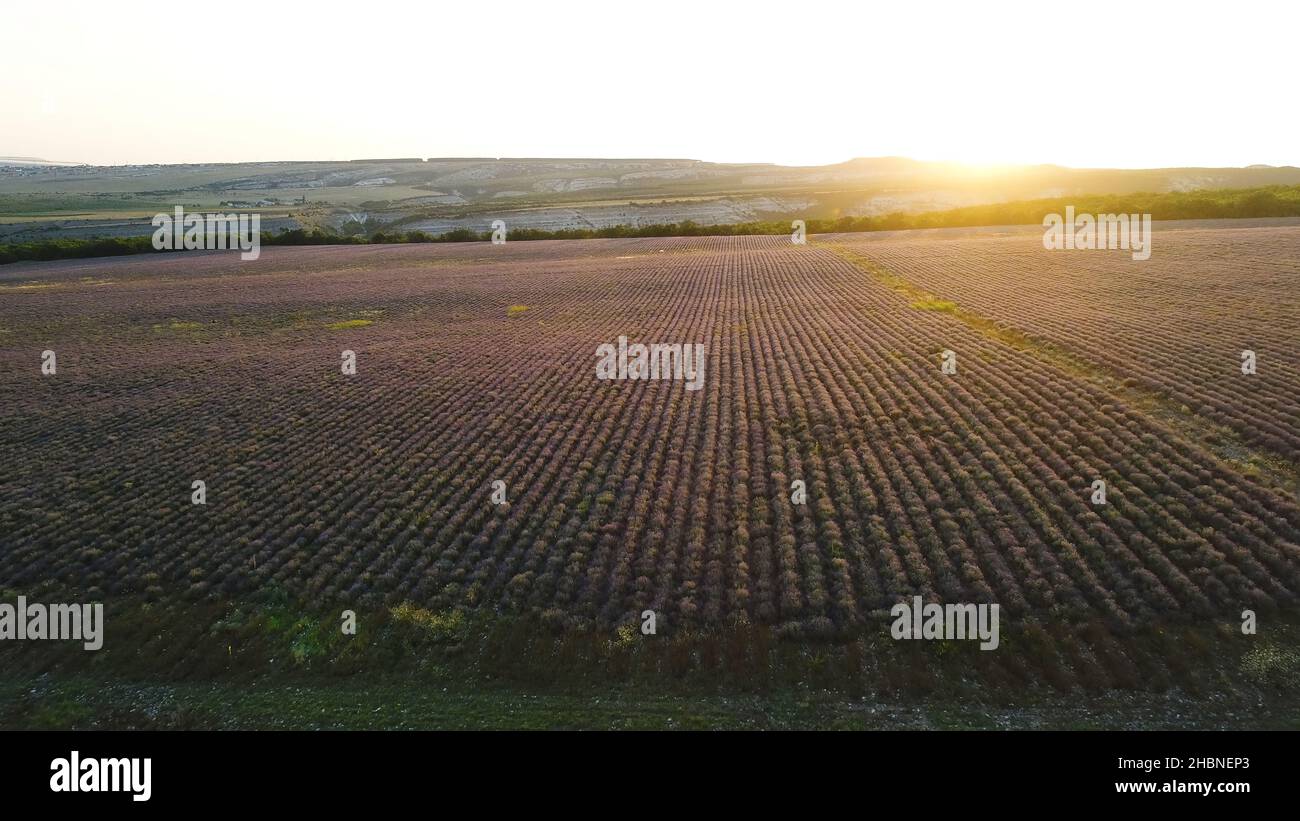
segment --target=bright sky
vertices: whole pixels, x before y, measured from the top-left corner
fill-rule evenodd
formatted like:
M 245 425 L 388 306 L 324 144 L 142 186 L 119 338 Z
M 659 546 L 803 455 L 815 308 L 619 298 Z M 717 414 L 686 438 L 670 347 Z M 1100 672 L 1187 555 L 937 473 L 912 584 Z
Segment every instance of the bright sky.
M 970 162 L 1052 162 L 1081 167 L 1300 165 L 1300 110 L 1294 90 L 1300 5 L 1286 0 L 1215 2 L 847 2 L 574 1 L 336 2 L 166 5 L 15 0 L 0 13 L 0 155 L 109 164 L 419 156 L 687 157 L 708 160 L 817 164 L 882 154 Z

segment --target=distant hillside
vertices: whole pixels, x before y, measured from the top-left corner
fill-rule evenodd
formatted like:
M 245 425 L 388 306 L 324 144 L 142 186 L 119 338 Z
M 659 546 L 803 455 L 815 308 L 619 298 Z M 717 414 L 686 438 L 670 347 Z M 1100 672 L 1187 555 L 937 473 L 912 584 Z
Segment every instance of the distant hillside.
M 500 218 L 512 228 L 546 232 L 580 232 L 643 228 L 668 224 L 731 225 L 797 219 L 825 221 L 877 219 L 889 215 L 930 213 L 1016 202 L 1109 195 L 1163 194 L 1300 185 L 1300 167 L 1117 169 L 1078 169 L 1049 164 L 984 168 L 898 157 L 857 158 L 824 166 L 784 166 L 766 163 L 718 163 L 687 159 L 605 158 L 400 158 L 341 161 L 288 161 L 227 164 L 143 165 L 103 167 L 52 163 L 32 158 L 0 159 L 0 243 L 147 234 L 150 216 L 180 204 L 191 211 L 246 210 L 310 231 L 350 234 L 480 232 Z

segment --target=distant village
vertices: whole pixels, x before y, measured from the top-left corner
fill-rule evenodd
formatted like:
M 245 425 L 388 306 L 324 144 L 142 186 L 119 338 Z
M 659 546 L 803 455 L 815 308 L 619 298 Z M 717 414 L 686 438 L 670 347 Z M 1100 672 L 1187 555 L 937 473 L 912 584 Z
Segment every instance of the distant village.
M 224 200 L 220 202 L 220 207 L 237 208 L 261 208 L 294 204 L 301 205 L 308 203 L 305 194 L 291 201 L 287 201 L 276 198 L 267 198 L 255 200 Z

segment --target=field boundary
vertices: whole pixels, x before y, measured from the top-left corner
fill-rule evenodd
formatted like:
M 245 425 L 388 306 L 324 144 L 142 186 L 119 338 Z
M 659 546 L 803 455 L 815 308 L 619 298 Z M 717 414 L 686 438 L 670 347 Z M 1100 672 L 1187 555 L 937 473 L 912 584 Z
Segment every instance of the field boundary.
M 1263 636 L 1243 642 L 1232 618 L 1175 619 L 1118 635 L 1099 622 L 1025 620 L 1008 626 L 1003 636 L 1008 653 L 984 653 L 971 644 L 897 641 L 890 638 L 885 614 L 846 637 L 787 636 L 775 626 L 737 622 L 643 638 L 635 629 L 552 629 L 523 613 L 503 615 L 463 609 L 428 611 L 407 603 L 358 607 L 355 635 L 342 633 L 337 610 L 274 590 L 259 595 L 225 600 L 156 602 L 136 595 L 113 603 L 106 613 L 115 641 L 92 655 L 73 644 L 0 646 L 0 729 L 229 728 L 244 726 L 388 728 L 402 726 L 529 728 L 618 727 L 683 726 L 792 727 L 918 724 L 930 728 L 986 727 L 994 723 L 1101 728 L 1154 719 L 1158 726 L 1209 727 L 1247 716 L 1263 701 L 1293 716 L 1300 658 L 1292 652 L 1300 626 L 1294 613 L 1276 613 Z M 1152 700 L 1167 707 L 1161 718 L 1145 713 Z M 573 692 L 599 693 L 599 709 Z M 1124 718 L 1110 715 L 1115 707 L 1135 709 Z M 1078 704 L 1104 705 L 1075 714 Z

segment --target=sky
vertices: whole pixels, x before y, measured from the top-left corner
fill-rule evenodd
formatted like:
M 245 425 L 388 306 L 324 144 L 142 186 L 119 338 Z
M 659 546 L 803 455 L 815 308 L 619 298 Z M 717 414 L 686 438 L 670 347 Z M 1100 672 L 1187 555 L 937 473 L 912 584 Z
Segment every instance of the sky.
M 8 4 L 0 14 L 0 155 L 102 164 L 314 160 L 437 156 L 662 157 L 814 166 L 870 155 L 978 163 L 1055 163 L 1078 167 L 1300 165 L 1300 109 L 1293 94 L 1300 4 L 1284 2 L 886 2 L 568 2 L 428 2 L 177 4 L 162 15 L 155 6 L 56 1 Z

